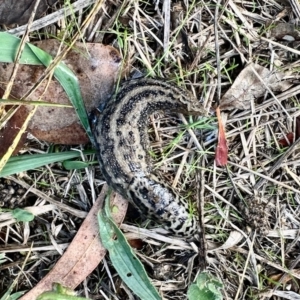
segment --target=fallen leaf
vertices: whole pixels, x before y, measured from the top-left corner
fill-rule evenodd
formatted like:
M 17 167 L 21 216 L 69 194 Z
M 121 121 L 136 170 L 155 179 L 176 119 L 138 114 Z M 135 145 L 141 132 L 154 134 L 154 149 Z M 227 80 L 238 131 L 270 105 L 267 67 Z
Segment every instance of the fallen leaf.
M 278 141 L 279 144 L 283 147 L 287 147 L 291 145 L 294 141 L 294 134 L 295 133 L 291 132 L 285 135 L 287 136 L 283 138 Z
M 144 242 L 140 239 L 130 239 L 132 240 L 127 240 L 127 241 L 131 247 L 139 250 L 143 248 L 144 244 Z
M 67 65 L 75 74 L 78 78 L 80 85 L 83 99 L 88 112 L 106 101 L 111 96 L 119 69 L 121 60 L 119 52 L 113 47 L 100 44 L 88 44 L 76 43 L 74 49 L 69 53 L 64 61 Z M 44 107 L 38 108 L 28 127 L 28 132 L 32 133 L 37 138 L 48 142 L 73 145 L 87 143 L 89 139 L 80 124 L 74 109 L 70 108 Z M 21 65 L 12 90 L 11 96 L 16 99 L 20 99 L 37 81 L 44 70 L 44 66 L 37 66 Z M 63 89 L 57 80 L 53 79 L 50 84 L 45 95 L 42 97 L 43 101 L 70 105 L 69 100 Z M 34 44 L 54 57 L 59 46 L 59 42 L 55 40 L 45 40 Z M 0 88 L 5 89 L 5 83 L 8 82 L 14 64 L 0 63 Z M 36 101 L 42 94 L 48 82 L 43 82 L 36 91 L 32 94 L 31 99 Z M 23 120 L 24 110 L 16 113 L 16 119 Z M 5 141 L 10 132 L 5 133 L 5 129 L 1 134 Z M 3 151 L 0 139 L 0 153 L 3 153 Z M 24 106 L 25 110 L 30 109 Z
M 216 150 L 215 154 L 215 158 L 216 166 L 224 166 L 227 164 L 228 156 L 228 149 L 226 140 L 225 131 L 220 113 L 220 109 L 221 108 L 217 107 L 216 111 L 218 122 L 218 128 L 219 126 L 218 135 L 218 141 Z
M 141 299 L 162 300 L 157 290 L 151 282 L 143 265 L 134 252 L 128 243 L 124 235 L 111 218 L 110 207 L 106 204 L 105 209 L 98 213 L 98 220 L 100 227 L 100 236 L 104 247 L 108 250 L 111 263 L 122 280 L 130 290 Z
M 294 143 L 293 142 L 299 138 L 300 138 L 300 116 L 297 116 L 295 122 L 295 132 L 291 132 L 287 133 L 285 137 L 281 138 L 278 142 L 282 147 L 287 147 Z
M 18 112 L 14 114 L 11 118 L 7 123 L 4 128 L 0 129 L 0 157 L 4 156 L 7 150 L 11 145 L 16 136 L 25 120 L 28 114 L 28 112 L 24 107 L 20 107 Z M 14 151 L 13 154 L 17 154 L 23 146 L 26 140 L 26 138 L 27 134 L 23 134 L 20 141 L 19 141 L 18 145 Z
M 284 91 L 288 89 L 292 84 L 287 81 L 283 81 L 285 74 L 277 71 L 271 71 L 268 69 L 257 64 L 248 64 L 240 73 L 229 90 L 225 94 L 222 98 L 220 102 L 220 109 L 223 110 L 241 109 L 242 110 L 248 109 L 251 107 L 251 103 L 255 102 L 259 98 L 263 96 L 267 90 L 265 86 L 259 79 L 253 71 L 252 68 L 257 72 L 264 82 L 273 92 L 278 91 Z
M 26 24 L 29 19 L 36 1 L 34 0 L 21 0 L 23 1 L 15 0 L 2 0 L 0 3 L 0 24 L 10 25 L 15 23 L 19 25 Z M 35 17 L 36 18 L 40 17 L 44 13 L 45 13 L 48 8 L 58 1 L 56 0 L 41 0 L 37 9 Z
M 97 217 L 98 212 L 102 207 L 108 188 L 104 186 L 98 198 L 80 228 L 73 240 L 63 255 L 53 268 L 35 287 L 18 300 L 30 300 L 34 299 L 43 292 L 51 290 L 53 282 L 56 282 L 73 290 L 95 269 L 106 254 L 106 250 L 102 245 L 100 241 Z M 114 220 L 117 224 L 121 224 L 127 211 L 128 201 L 114 192 L 110 199 L 110 205 L 116 208 L 111 213 Z

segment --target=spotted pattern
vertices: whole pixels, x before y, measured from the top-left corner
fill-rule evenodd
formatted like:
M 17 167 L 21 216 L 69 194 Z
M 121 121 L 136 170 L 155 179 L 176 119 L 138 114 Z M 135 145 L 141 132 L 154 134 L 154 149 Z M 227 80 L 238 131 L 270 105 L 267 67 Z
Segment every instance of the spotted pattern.
M 156 111 L 169 111 L 203 115 L 205 111 L 202 106 L 186 91 L 176 86 L 161 80 L 144 78 L 125 82 L 121 87 L 118 93 L 109 102 L 97 120 L 94 129 L 98 155 L 101 171 L 109 186 L 133 203 L 143 214 L 161 224 L 176 235 L 190 238 L 199 230 L 197 218 L 190 214 L 187 201 L 179 196 L 174 190 L 153 174 L 148 153 L 149 145 L 149 140 L 147 131 L 148 117 Z

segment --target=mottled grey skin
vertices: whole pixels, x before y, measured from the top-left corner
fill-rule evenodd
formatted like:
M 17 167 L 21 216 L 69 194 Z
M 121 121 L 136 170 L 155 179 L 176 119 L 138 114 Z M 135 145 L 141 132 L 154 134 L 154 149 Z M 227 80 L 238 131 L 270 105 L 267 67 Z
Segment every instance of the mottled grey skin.
M 121 87 L 117 95 L 110 100 L 96 123 L 94 132 L 98 150 L 98 156 L 101 170 L 106 181 L 112 188 L 134 204 L 143 214 L 161 224 L 176 235 L 190 238 L 199 230 L 197 218 L 189 212 L 187 201 L 183 199 L 171 188 L 153 174 L 148 153 L 149 147 L 149 140 L 147 131 L 148 117 L 156 111 L 171 111 L 201 115 L 205 114 L 203 107 L 184 90 L 161 80 L 144 78 L 125 82 Z

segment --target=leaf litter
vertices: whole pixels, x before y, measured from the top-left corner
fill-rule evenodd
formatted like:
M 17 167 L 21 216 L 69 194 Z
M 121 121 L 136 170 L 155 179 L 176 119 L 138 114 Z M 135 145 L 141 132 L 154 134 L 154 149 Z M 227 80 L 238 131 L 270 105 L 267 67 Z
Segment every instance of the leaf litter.
M 100 44 L 86 43 L 88 44 L 76 43 L 73 50 L 69 52 L 64 62 L 74 72 L 78 79 L 81 87 L 82 96 L 87 110 L 89 112 L 100 104 L 105 102 L 111 96 L 112 90 L 116 80 L 120 63 L 120 57 L 118 51 L 113 47 Z M 60 108 L 40 106 L 29 123 L 27 131 L 39 139 L 45 141 L 60 144 L 69 144 L 74 145 L 87 143 L 89 140 L 84 130 L 80 124 L 74 108 Z M 19 99 L 29 90 L 34 86 L 44 71 L 44 66 L 38 66 L 22 65 L 17 75 L 11 94 L 15 99 Z M 43 101 L 61 104 L 70 105 L 70 102 L 63 88 L 57 80 L 52 80 L 49 85 L 45 80 L 31 95 L 31 99 L 38 99 L 42 96 Z M 8 128 L 14 129 L 19 123 L 15 124 L 16 120 L 19 122 L 26 116 L 31 108 L 24 106 L 12 116 L 14 117 L 4 130 L 2 139 L 5 141 L 12 135 Z M 60 46 L 60 42 L 53 39 L 35 42 L 35 45 L 55 57 Z M 0 89 L 5 89 L 5 84 L 9 79 L 14 64 L 1 63 L 0 81 L 4 83 L 0 85 Z M 5 146 L 2 142 L 1 154 L 5 150 Z
M 242 3 L 229 1 L 224 4 L 225 10 L 220 10 L 217 25 L 214 32 L 215 1 L 184 1 L 175 16 L 182 22 L 173 22 L 176 27 L 171 29 L 163 10 L 170 5 L 157 2 L 105 1 L 103 8 L 85 34 L 93 40 L 116 46 L 123 56 L 123 75 L 129 77 L 132 70 L 155 72 L 156 76 L 168 78 L 184 86 L 205 103 L 206 107 L 213 107 L 217 88 L 221 89 L 221 110 L 227 115 L 225 124 L 228 153 L 227 169 L 214 165 L 216 137 L 204 128 L 192 128 L 202 150 L 191 141 L 188 131 L 183 130 L 181 118 L 173 115 L 156 114 L 151 118 L 150 137 L 152 144 L 150 151 L 152 159 L 159 165 L 159 172 L 171 185 L 176 175 L 176 186 L 192 203 L 198 197 L 203 203 L 208 269 L 225 287 L 221 290 L 225 299 L 237 299 L 279 296 L 283 298 L 299 294 L 299 272 L 297 234 L 300 224 L 298 216 L 299 199 L 299 144 L 296 136 L 299 113 L 299 81 L 297 40 L 283 40 L 281 35 L 271 30 L 279 24 L 293 23 L 296 13 L 294 9 L 295 1 L 284 9 L 282 4 L 272 1 Z M 128 238 L 140 239 L 144 247 L 136 252 L 154 283 L 166 299 L 186 299 L 187 287 L 196 279 L 199 268 L 199 250 L 196 244 L 177 239 L 143 218 L 139 218 L 131 208 L 121 228 Z M 83 170 L 65 171 L 59 163 L 21 174 L 20 179 L 70 206 L 84 211 L 88 211 L 104 184 L 97 168 L 88 168 Z M 11 249 L 9 258 L 18 262 L 1 269 L 4 279 L 9 270 L 17 270 L 23 259 L 16 260 L 21 250 L 17 247 L 25 241 L 39 243 L 41 247 L 59 245 L 70 242 L 82 221 L 57 208 L 57 213 L 46 213 L 42 219 L 35 219 L 31 225 L 29 237 L 25 227 L 13 225 L 1 227 L 2 250 Z M 106 294 L 125 299 L 133 297 L 116 274 L 109 261 L 105 260 L 86 278 L 86 282 L 77 288 L 81 295 L 96 297 Z M 53 247 L 49 250 L 35 250 L 25 268 L 26 276 L 19 284 L 18 291 L 30 288 L 40 280 L 44 269 L 52 267 L 59 256 Z M 251 212 L 263 216 L 267 227 L 262 232 L 252 224 L 246 224 L 245 220 L 251 220 L 248 215 L 253 199 L 258 202 L 253 208 L 267 207 L 268 214 L 263 210 Z M 49 149 L 48 144 L 35 140 L 29 140 L 26 152 L 33 153 Z M 24 206 L 46 205 L 47 201 L 40 197 L 24 198 Z M 217 64 L 220 68 L 220 85 L 217 86 Z M 194 55 L 187 60 L 185 51 L 189 48 Z M 283 138 L 289 141 L 284 149 L 279 142 Z M 200 183 L 195 181 L 196 172 L 201 172 Z M 188 40 L 178 38 L 183 30 Z M 215 47 L 219 47 L 220 57 L 215 56 Z M 240 205 L 250 208 L 243 213 Z M 188 125 L 196 121 L 188 118 Z M 53 230 L 61 224 L 60 231 Z M 180 172 L 176 173 L 184 159 Z M 287 280 L 286 276 L 292 277 L 293 281 Z M 83 15 L 75 19 L 80 22 Z M 219 42 L 215 45 L 216 34 Z

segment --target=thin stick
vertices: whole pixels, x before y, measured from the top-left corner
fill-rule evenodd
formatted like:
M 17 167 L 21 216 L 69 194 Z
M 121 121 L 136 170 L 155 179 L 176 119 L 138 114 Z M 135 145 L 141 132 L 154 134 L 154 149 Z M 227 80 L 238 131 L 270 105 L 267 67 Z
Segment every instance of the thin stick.
M 228 164 L 230 164 L 243 170 L 258 176 L 266 179 L 267 180 L 276 184 L 283 187 L 296 193 L 300 193 L 300 190 L 298 190 L 288 185 L 274 179 L 273 179 L 270 177 L 255 171 L 251 170 L 247 168 L 237 164 L 229 161 Z
M 281 166 L 284 161 L 288 159 L 288 158 L 300 145 L 300 138 L 298 138 L 288 149 L 278 160 L 268 171 L 268 175 L 270 176 Z M 254 189 L 258 190 L 264 183 L 267 179 L 266 178 L 262 178 L 255 184 Z
M 44 17 L 33 22 L 31 27 L 30 32 L 37 30 L 38 30 L 54 23 L 55 23 L 61 19 L 62 19 L 96 2 L 96 0 L 78 0 L 78 1 L 67 7 L 63 8 L 58 11 Z M 7 31 L 9 33 L 17 36 L 22 35 L 24 34 L 27 27 L 27 25 L 24 25 L 17 28 L 12 29 Z

